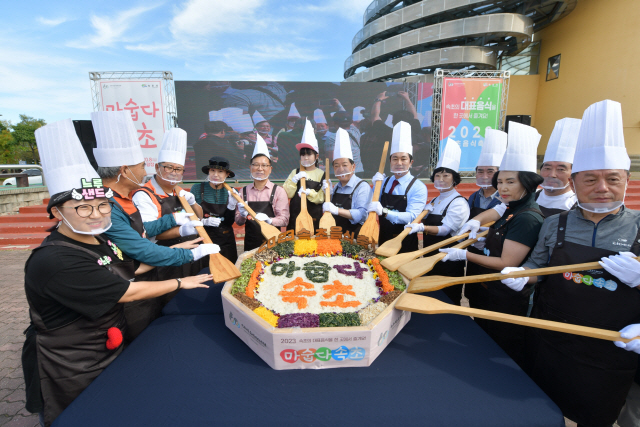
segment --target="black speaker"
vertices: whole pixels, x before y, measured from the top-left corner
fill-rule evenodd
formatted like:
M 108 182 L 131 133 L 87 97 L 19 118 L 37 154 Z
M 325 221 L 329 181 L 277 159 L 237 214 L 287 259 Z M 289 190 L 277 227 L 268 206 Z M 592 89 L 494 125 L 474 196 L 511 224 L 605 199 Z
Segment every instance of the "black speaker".
M 519 123 L 530 126 L 531 124 L 531 116 L 529 115 L 507 115 L 506 117 L 505 132 L 509 133 L 508 132 L 509 126 L 509 122 L 511 121 Z
M 96 148 L 96 139 L 94 131 L 91 120 L 74 120 L 73 122 L 76 133 L 91 164 L 94 169 L 98 169 L 98 166 L 93 153 L 93 148 Z

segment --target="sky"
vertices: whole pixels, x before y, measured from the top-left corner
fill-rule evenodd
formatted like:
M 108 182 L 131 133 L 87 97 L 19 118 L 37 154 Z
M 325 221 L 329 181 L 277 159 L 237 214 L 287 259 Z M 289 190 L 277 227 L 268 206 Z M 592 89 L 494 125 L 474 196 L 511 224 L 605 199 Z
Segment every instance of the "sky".
M 362 16 L 371 0 L 326 0 L 322 1 L 276 0 L 189 0 L 176 2 L 139 0 L 99 2 L 34 0 L 29 2 L 3 1 L 0 40 L 0 119 L 18 123 L 20 113 L 50 122 L 68 118 L 79 120 L 89 119 L 92 108 L 89 71 L 172 71 L 175 80 L 238 80 L 341 81 L 344 61 L 350 53 L 351 39 L 362 26 Z

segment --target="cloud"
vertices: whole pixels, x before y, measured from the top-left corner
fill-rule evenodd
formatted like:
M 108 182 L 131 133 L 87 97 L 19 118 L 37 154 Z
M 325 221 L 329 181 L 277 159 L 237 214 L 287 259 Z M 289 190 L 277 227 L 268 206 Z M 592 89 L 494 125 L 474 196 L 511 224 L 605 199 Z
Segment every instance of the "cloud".
M 362 22 L 362 18 L 367 7 L 371 2 L 371 0 L 328 0 L 321 2 L 321 5 L 309 5 L 302 7 L 309 12 L 316 13 L 337 15 L 340 17 L 353 22 Z
M 175 38 L 193 37 L 204 37 L 216 34 L 235 33 L 245 31 L 250 25 L 258 25 L 260 21 L 255 19 L 257 9 L 264 4 L 265 0 L 239 0 L 210 2 L 210 0 L 188 0 L 176 9 L 176 13 L 169 25 L 170 30 Z
M 40 16 L 36 17 L 36 21 L 42 24 L 43 25 L 52 27 L 57 26 L 67 21 L 68 19 L 64 17 L 56 18 L 47 18 Z
M 96 32 L 91 36 L 67 43 L 67 46 L 71 47 L 84 49 L 100 47 L 109 47 L 118 42 L 132 41 L 135 37 L 128 33 L 138 17 L 143 14 L 160 6 L 160 3 L 152 6 L 141 6 L 120 12 L 113 17 L 93 15 L 90 18 L 91 25 Z

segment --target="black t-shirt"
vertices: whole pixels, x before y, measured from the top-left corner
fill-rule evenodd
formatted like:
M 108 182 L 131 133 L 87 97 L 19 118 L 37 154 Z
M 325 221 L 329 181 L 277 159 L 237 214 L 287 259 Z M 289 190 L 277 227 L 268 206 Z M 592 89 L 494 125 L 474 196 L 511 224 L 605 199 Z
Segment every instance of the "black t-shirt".
M 528 194 L 521 200 L 510 202 L 507 209 L 501 218 L 491 227 L 498 227 L 502 225 L 506 222 L 506 231 L 503 235 L 502 241 L 508 239 L 525 245 L 533 250 L 537 242 L 539 233 L 545 218 L 538 213 L 533 211 L 521 212 L 527 209 L 540 209 L 535 200 L 535 194 Z M 506 220 L 513 215 L 513 218 L 508 221 Z M 526 258 L 530 255 L 530 251 Z
M 40 315 L 46 327 L 50 329 L 65 325 L 81 316 L 85 316 L 94 320 L 108 312 L 122 297 L 128 289 L 130 282 L 112 273 L 104 266 L 100 265 L 95 257 L 81 250 L 62 246 L 47 246 L 34 252 L 27 265 L 25 275 L 25 291 L 33 307 Z M 101 256 L 101 262 L 118 263 L 128 259 L 114 244 L 102 243 L 98 245 L 85 244 L 68 238 L 54 230 L 45 242 L 54 240 L 65 241 L 90 250 Z

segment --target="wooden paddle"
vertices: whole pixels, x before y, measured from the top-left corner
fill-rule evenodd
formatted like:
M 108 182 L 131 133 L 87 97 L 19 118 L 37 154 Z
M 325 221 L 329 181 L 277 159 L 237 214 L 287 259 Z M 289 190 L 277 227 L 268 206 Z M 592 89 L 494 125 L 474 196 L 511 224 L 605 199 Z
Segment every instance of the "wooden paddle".
M 296 234 L 299 234 L 301 230 L 305 229 L 309 231 L 313 235 L 315 231 L 313 223 L 313 219 L 308 212 L 306 194 L 302 193 L 300 197 L 301 201 L 301 209 L 296 219 L 296 223 L 295 230 Z M 300 181 L 301 189 L 306 190 L 306 179 L 301 177 Z M 300 171 L 304 171 L 305 167 L 301 163 L 300 167 Z
M 243 201 L 243 200 L 239 195 L 235 193 L 227 183 L 222 184 L 238 202 L 243 204 L 245 208 L 255 222 L 260 226 L 261 232 L 266 241 L 273 237 L 277 237 L 281 232 L 279 229 L 263 221 L 256 219 L 256 213 L 249 207 L 248 202 Z
M 219 253 L 209 255 L 210 259 L 210 272 L 213 276 L 214 283 L 221 283 L 241 277 L 241 273 L 233 263 Z M 178 196 L 184 210 L 195 220 L 199 220 L 199 219 L 185 198 Z M 203 226 L 197 226 L 196 229 L 199 236 L 203 239 L 203 243 L 213 243 Z
M 566 272 L 602 269 L 602 266 L 597 262 L 586 263 L 542 268 L 517 271 L 506 274 L 497 273 L 459 277 L 437 276 L 420 277 L 412 281 L 408 292 L 416 293 L 433 291 L 457 284 L 486 282 L 491 281 L 497 281 L 509 278 L 516 278 L 557 274 L 562 274 Z M 634 258 L 640 261 L 640 257 Z
M 515 324 L 577 335 L 606 340 L 628 342 L 638 338 L 627 339 L 621 338 L 619 332 L 570 324 L 539 319 L 465 307 L 448 304 L 433 298 L 409 294 L 403 294 L 395 301 L 395 308 L 406 311 L 427 314 L 456 314 Z
M 379 225 L 377 216 L 375 212 L 369 212 L 367 219 L 364 223 L 360 230 L 359 235 L 368 237 L 370 242 L 375 245 L 379 239 Z M 383 175 L 386 162 L 389 145 L 389 141 L 386 141 L 383 149 L 382 156 L 379 168 L 379 173 Z M 374 187 L 373 196 L 371 202 L 378 202 L 382 183 L 382 181 L 377 181 Z
M 321 218 L 319 224 L 319 228 L 327 230 L 327 234 L 329 236 L 331 227 L 337 226 L 334 218 L 330 211 L 326 211 Z M 331 186 L 329 178 L 330 174 L 329 158 L 327 158 L 325 163 L 326 167 L 326 179 L 328 186 L 325 192 L 325 202 L 330 202 L 331 196 L 330 194 L 331 190 Z
M 416 260 L 400 267 L 398 270 L 401 274 L 410 280 L 412 280 L 425 274 L 432 270 L 437 262 L 441 261 L 448 253 L 440 252 L 438 254 Z M 463 249 L 471 245 L 477 241 L 477 238 L 475 239 L 468 239 L 456 245 L 452 247 L 458 249 Z M 482 237 L 486 236 L 489 230 L 477 234 L 477 237 Z M 451 239 L 459 240 L 459 236 L 455 236 L 455 239 L 452 237 Z
M 387 241 L 377 248 L 375 252 L 378 255 L 387 257 L 391 257 L 395 255 L 400 251 L 402 244 L 404 238 L 410 234 L 411 228 L 405 228 L 399 235 L 392 239 Z M 418 215 L 418 217 L 411 223 L 415 224 L 420 223 L 425 216 L 430 212 L 425 210 Z

